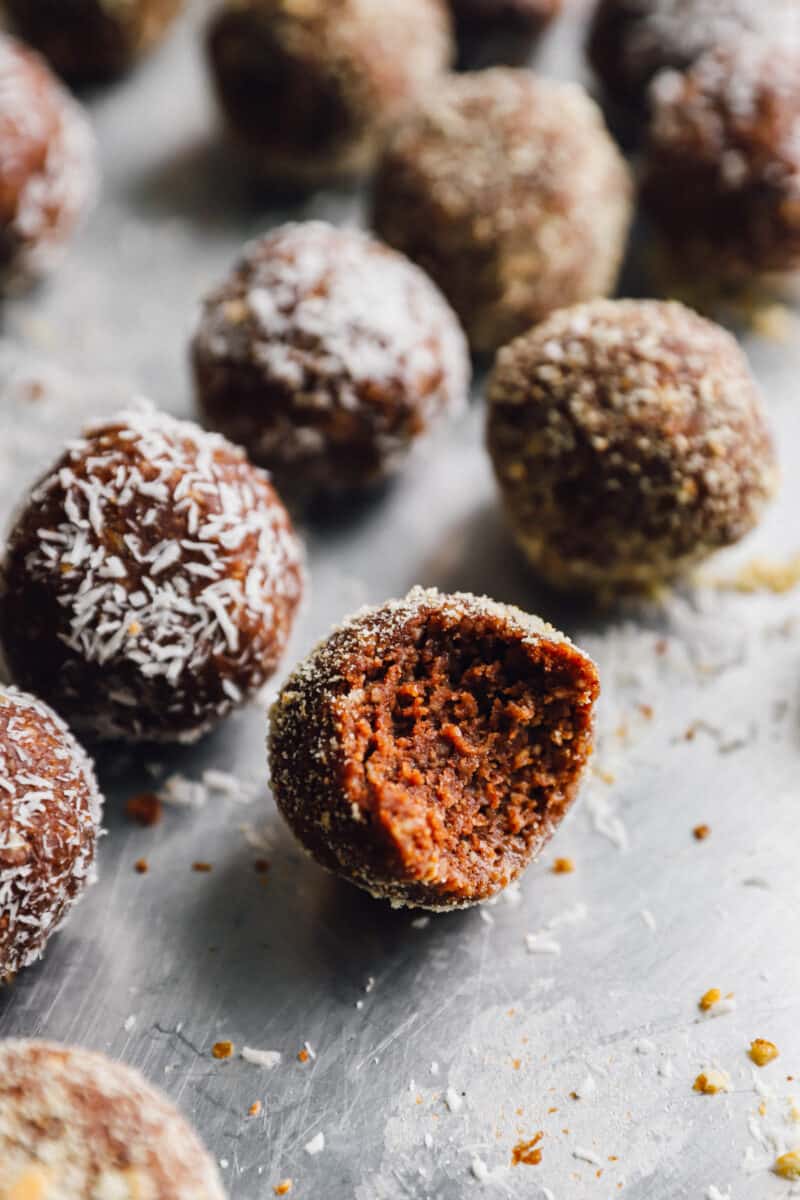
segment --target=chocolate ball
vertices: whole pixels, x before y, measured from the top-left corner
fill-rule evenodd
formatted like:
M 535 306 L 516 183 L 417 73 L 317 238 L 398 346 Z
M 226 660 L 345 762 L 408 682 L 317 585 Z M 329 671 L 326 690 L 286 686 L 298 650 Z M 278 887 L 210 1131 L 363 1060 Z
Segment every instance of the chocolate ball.
M 542 33 L 561 10 L 563 0 L 449 0 L 454 17 L 460 63 L 465 66 L 487 66 L 497 62 L 521 66 L 529 56 Z
M 0 606 L 0 632 L 14 679 L 50 702 L 78 730 L 94 738 L 160 742 L 193 741 L 260 688 L 275 670 L 289 635 L 302 590 L 301 551 L 283 505 L 265 475 L 250 464 L 243 451 L 215 435 L 151 409 L 126 412 L 90 427 L 42 479 L 19 513 L 9 538 Z
M 563 635 L 533 616 L 487 599 L 415 588 L 405 599 L 361 612 L 337 629 L 294 671 L 273 707 L 270 740 L 272 784 L 278 806 L 302 845 L 322 866 L 392 904 L 443 910 L 487 900 L 515 879 L 550 838 L 572 802 L 591 748 L 593 705 L 599 689 L 595 665 Z
M 208 38 L 209 55 L 219 100 L 230 127 L 258 171 L 269 178 L 307 185 L 368 171 L 391 125 L 402 111 L 417 100 L 435 76 L 448 67 L 453 53 L 450 21 L 443 0 L 283 0 L 228 0 L 211 21 Z
M 58 72 L 68 80 L 78 83 L 103 81 L 122 74 L 141 56 L 159 41 L 183 5 L 183 0 L 49 0 L 5 0 L 5 7 L 19 35 L 44 54 Z
M 752 33 L 768 39 L 775 45 L 800 44 L 800 0 L 670 0 L 600 0 L 591 23 L 588 53 L 608 97 L 639 122 L 646 120 L 648 84 L 664 68 L 685 69 L 705 52 L 726 43 L 735 43 L 743 34 Z
M 500 352 L 489 388 L 488 446 L 515 537 L 539 573 L 555 586 L 567 588 L 646 587 L 669 580 L 718 549 L 735 543 L 756 525 L 776 486 L 775 457 L 760 394 L 741 349 L 728 333 L 678 303 L 630 301 L 598 301 L 559 312 Z
M 96 188 L 95 147 L 88 120 L 81 108 L 60 85 L 42 59 L 15 40 L 0 34 L 0 291 L 24 283 L 53 267 L 91 204 Z
M 704 277 L 750 281 L 755 273 L 796 271 L 800 263 L 800 52 L 782 50 L 756 38 L 746 38 L 703 56 L 683 74 L 670 71 L 658 75 L 651 89 L 652 118 L 644 151 L 642 200 L 670 255 L 683 271 L 701 271 Z
M 12 687 L 0 687 L 0 982 L 40 958 L 51 935 L 64 923 L 72 908 L 95 878 L 95 855 L 103 804 L 90 759 L 58 716 L 42 702 Z
M 191 349 L 199 406 L 208 424 L 245 448 L 253 460 L 271 470 L 284 493 L 302 496 L 364 488 L 394 472 L 414 442 L 441 418 L 465 406 L 471 369 L 464 337 L 454 315 L 437 289 L 415 265 L 360 231 L 311 222 L 284 226 L 248 246 L 229 278 L 208 296 Z
M 631 215 L 631 182 L 627 166 L 608 135 L 597 107 L 580 86 L 537 78 L 528 71 L 496 68 L 449 78 L 431 90 L 421 107 L 401 125 L 387 148 L 379 168 L 374 205 L 375 226 L 382 237 L 422 266 L 442 289 L 462 321 L 474 351 L 491 352 L 561 305 L 611 291 L 618 273 Z
M 128 1200 L 226 1200 L 217 1168 L 199 1139 L 171 1102 L 131 1068 L 85 1049 L 41 1041 L 9 1039 L 0 1042 L 0 1194 L 13 1200 L 49 1200 L 50 1196 L 68 1200 L 92 1197 Z

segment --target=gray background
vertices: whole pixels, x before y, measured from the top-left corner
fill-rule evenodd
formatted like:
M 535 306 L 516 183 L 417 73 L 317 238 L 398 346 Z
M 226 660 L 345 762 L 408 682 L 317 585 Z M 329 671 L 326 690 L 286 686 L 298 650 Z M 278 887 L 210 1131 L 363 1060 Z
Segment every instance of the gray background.
M 511 894 L 487 910 L 431 918 L 425 928 L 327 877 L 302 858 L 276 817 L 266 780 L 264 704 L 250 706 L 197 748 L 155 758 L 105 751 L 100 766 L 109 802 L 100 881 L 40 963 L 0 995 L 0 1035 L 41 1035 L 96 1047 L 135 1065 L 178 1101 L 219 1160 L 232 1198 L 267 1198 L 280 1178 L 294 1179 L 293 1197 L 370 1200 L 501 1195 L 644 1200 L 713 1197 L 712 1185 L 735 1200 L 768 1200 L 791 1190 L 767 1171 L 775 1152 L 800 1143 L 787 1099 L 800 1082 L 798 795 L 798 596 L 744 595 L 713 586 L 757 554 L 778 562 L 795 553 L 800 419 L 795 383 L 800 345 L 793 325 L 787 344 L 747 335 L 746 346 L 766 390 L 785 470 L 784 490 L 760 532 L 664 603 L 596 612 L 540 592 L 521 564 L 501 523 L 482 443 L 482 404 L 418 453 L 396 486 L 363 512 L 307 533 L 313 589 L 288 658 L 292 662 L 345 613 L 422 583 L 485 592 L 542 613 L 580 640 L 599 661 L 604 681 L 596 771 L 554 845 Z M 176 413 L 192 411 L 184 351 L 201 293 L 224 273 L 243 239 L 290 215 L 358 219 L 359 196 L 327 192 L 288 208 L 254 197 L 219 140 L 199 46 L 200 5 L 159 52 L 126 81 L 89 99 L 104 171 L 102 204 L 53 280 L 3 313 L 0 502 L 4 521 L 26 482 L 85 417 L 111 408 L 135 388 Z M 121 809 L 126 799 L 176 771 L 196 780 L 208 765 L 233 772 L 243 781 L 239 800 L 213 795 L 201 809 L 169 808 L 156 829 L 132 827 Z M 574 9 L 545 46 L 542 70 L 574 74 L 580 12 Z M 712 1065 L 731 1073 L 732 1093 L 706 1098 L 691 1092 L 696 1074 Z M 736 1011 L 698 1021 L 697 1000 L 712 985 L 735 993 Z M 782 1058 L 755 1074 L 744 1051 L 756 1035 L 776 1041 Z M 529 955 L 524 937 L 558 920 L 559 956 Z M 541 1165 L 511 1167 L 511 1146 L 542 1129 Z M 282 1051 L 282 1064 L 268 1073 L 237 1057 L 242 1045 Z M 209 1052 L 218 1038 L 236 1042 L 237 1058 L 217 1064 Z M 556 854 L 574 857 L 576 873 L 558 878 L 549 869 Z M 312 1159 L 303 1147 L 320 1130 L 327 1137 L 324 1153 Z M 260 855 L 273 863 L 264 885 L 251 866 Z M 713 827 L 708 841 L 696 843 L 690 830 L 701 821 Z M 303 1066 L 295 1057 L 306 1040 L 318 1056 Z M 480 1183 L 469 1169 L 478 1154 L 490 1176 Z M 464 1099 L 456 1113 L 442 1099 L 448 1086 Z M 195 858 L 214 863 L 208 876 L 190 871 Z M 151 864 L 145 877 L 132 870 L 139 856 Z M 257 1098 L 265 1106 L 259 1118 L 245 1116 Z

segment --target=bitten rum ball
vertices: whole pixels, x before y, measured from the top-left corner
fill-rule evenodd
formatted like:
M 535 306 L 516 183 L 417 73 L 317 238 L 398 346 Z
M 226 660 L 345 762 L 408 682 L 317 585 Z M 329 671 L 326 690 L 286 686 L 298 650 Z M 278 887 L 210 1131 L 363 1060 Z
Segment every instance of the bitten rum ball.
M 284 493 L 308 496 L 364 488 L 394 473 L 413 444 L 443 417 L 465 408 L 471 370 L 466 342 L 457 320 L 435 285 L 411 262 L 359 231 L 313 222 L 285 226 L 249 245 L 229 278 L 206 299 L 191 350 L 199 405 L 206 422 L 246 449 L 253 460 L 271 470 Z
M 5 7 L 19 35 L 44 54 L 58 73 L 74 83 L 99 82 L 120 75 L 159 41 L 183 5 L 184 0 L 4 0 Z
M 0 687 L 0 982 L 39 958 L 52 934 L 62 925 L 74 905 L 95 878 L 95 855 L 103 804 L 90 759 L 58 716 L 37 699 L 9 687 Z M 0 1102 L 0 1130 L 2 1126 L 2 1106 Z
M 781 50 L 758 39 L 747 38 L 703 56 L 683 74 L 670 71 L 658 76 L 651 89 L 651 121 L 643 157 L 642 200 L 671 257 L 684 271 L 702 272 L 702 277 L 746 281 L 759 274 L 791 272 L 800 265 L 800 51 Z
M 454 17 L 460 61 L 464 65 L 487 66 L 492 63 L 523 64 L 533 49 L 539 37 L 561 10 L 564 0 L 449 0 Z
M 614 286 L 624 250 L 631 215 L 632 189 L 628 168 L 607 132 L 598 108 L 580 86 L 540 79 L 524 69 L 497 68 L 448 78 L 430 91 L 420 108 L 399 127 L 382 158 L 376 183 L 374 222 L 379 235 L 420 265 L 437 283 L 461 319 L 474 351 L 491 352 L 563 304 L 607 293 Z
M 0 1040 L 0 1195 L 6 1200 L 161 1200 L 226 1200 L 217 1168 L 194 1131 L 168 1100 L 135 1071 L 100 1054 L 44 1041 Z
M 269 178 L 307 186 L 368 171 L 391 125 L 450 63 L 453 53 L 451 26 L 444 0 L 229 0 L 219 8 L 209 27 L 208 46 L 214 82 L 226 120 L 257 171 Z
M 42 59 L 11 38 L 0 33 L 0 292 L 51 270 L 92 203 L 96 189 L 95 144 L 86 115 L 54 77 Z
M 567 588 L 646 587 L 671 579 L 718 549 L 735 543 L 756 525 L 776 486 L 776 462 L 761 397 L 742 350 L 728 333 L 679 304 L 654 301 L 597 301 L 562 311 L 500 352 L 489 387 L 488 444 L 509 519 L 517 540 L 539 573 L 555 586 Z
M 39 483 L 19 513 L 9 538 L 0 606 L 0 625 L 5 653 L 16 681 L 48 700 L 76 729 L 94 738 L 162 742 L 195 740 L 261 687 L 275 669 L 287 640 L 302 591 L 302 554 L 285 509 L 265 475 L 250 464 L 243 451 L 215 435 L 151 409 L 132 410 L 90 427 Z
M 641 122 L 646 118 L 648 84 L 662 68 L 685 69 L 705 52 L 727 43 L 735 43 L 746 33 L 756 34 L 779 46 L 793 43 L 800 49 L 800 0 L 640 0 L 599 0 L 590 30 L 589 57 L 608 97 Z
M 405 599 L 361 612 L 333 632 L 288 679 L 273 709 L 270 742 L 272 783 L 278 806 L 303 846 L 323 866 L 392 904 L 438 909 L 461 907 L 488 899 L 514 880 L 549 840 L 572 802 L 591 748 L 593 704 L 598 693 L 598 675 L 591 660 L 549 625 L 512 607 L 466 594 L 447 595 L 417 587 Z

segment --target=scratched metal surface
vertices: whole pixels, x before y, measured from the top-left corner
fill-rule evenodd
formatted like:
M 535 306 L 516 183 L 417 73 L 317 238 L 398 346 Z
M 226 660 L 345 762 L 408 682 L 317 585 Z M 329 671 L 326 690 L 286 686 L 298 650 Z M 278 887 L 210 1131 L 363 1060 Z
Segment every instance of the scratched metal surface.
M 431 918 L 423 927 L 323 875 L 293 847 L 276 814 L 266 783 L 264 706 L 252 706 L 195 749 L 146 761 L 105 753 L 100 766 L 109 801 L 98 883 L 44 959 L 0 995 L 0 1035 L 40 1035 L 100 1048 L 140 1068 L 183 1107 L 219 1160 L 232 1199 L 258 1200 L 289 1177 L 296 1197 L 369 1200 L 497 1194 L 530 1197 L 766 1200 L 789 1191 L 767 1168 L 777 1151 L 800 1141 L 788 1112 L 793 1075 L 800 1079 L 798 803 L 798 596 L 745 596 L 701 586 L 649 607 L 596 613 L 537 592 L 503 531 L 481 442 L 482 414 L 477 398 L 469 418 L 420 452 L 398 484 L 365 511 L 307 533 L 314 588 L 290 653 L 295 658 L 348 611 L 422 583 L 484 591 L 537 611 L 566 628 L 596 655 L 605 679 L 596 774 L 553 846 L 513 895 L 487 910 Z M 275 208 L 251 196 L 218 141 L 196 36 L 203 12 L 195 10 L 168 45 L 128 81 L 90 99 L 105 168 L 104 201 L 57 278 L 4 313 L 0 503 L 4 520 L 22 487 L 65 434 L 136 386 L 173 411 L 191 411 L 184 350 L 199 294 L 222 274 L 244 238 L 290 215 L 355 219 L 361 198 L 333 193 Z M 750 336 L 746 344 L 766 388 L 786 469 L 785 489 L 760 533 L 713 571 L 724 574 L 756 553 L 783 560 L 795 550 L 800 422 L 796 393 L 800 338 L 781 345 Z M 254 782 L 249 805 L 216 795 L 198 810 L 170 808 L 155 830 L 132 827 L 121 810 L 126 798 L 177 771 L 196 780 L 209 765 Z M 546 47 L 543 69 L 575 74 L 580 13 L 573 12 Z M 745 1049 L 756 1035 L 774 1040 L 782 1057 L 759 1076 L 771 1093 L 757 1096 Z M 735 994 L 736 1008 L 715 1019 L 698 1021 L 697 1000 L 712 985 Z M 710 1066 L 730 1072 L 732 1092 L 707 1098 L 691 1091 L 696 1073 Z M 511 1166 L 512 1147 L 543 1130 L 540 1164 Z M 243 1045 L 282 1052 L 283 1063 L 268 1073 L 237 1056 Z M 561 954 L 529 954 L 524 935 L 544 930 Z M 209 1053 L 218 1038 L 235 1042 L 237 1057 L 219 1064 Z M 575 874 L 556 877 L 549 868 L 556 853 L 575 859 Z M 321 1130 L 326 1149 L 313 1158 L 303 1148 Z M 264 882 L 252 868 L 260 855 L 273 864 Z M 317 1056 L 303 1065 L 295 1056 L 307 1041 Z M 713 830 L 702 844 L 690 832 L 703 821 Z M 214 864 L 210 875 L 191 872 L 200 858 Z M 267 838 L 267 852 L 251 845 L 253 829 Z M 132 870 L 141 856 L 151 865 L 147 876 Z M 255 1099 L 265 1106 L 257 1118 L 245 1116 Z M 40 378 L 45 389 L 33 399 L 28 383 Z

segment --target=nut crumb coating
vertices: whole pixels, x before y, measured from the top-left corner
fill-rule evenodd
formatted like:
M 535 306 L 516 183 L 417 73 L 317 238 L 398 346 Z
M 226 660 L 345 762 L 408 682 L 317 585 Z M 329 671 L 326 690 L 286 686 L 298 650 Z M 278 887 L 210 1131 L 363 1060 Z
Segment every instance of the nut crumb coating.
M 269 179 L 310 187 L 339 178 L 358 175 L 370 169 L 390 128 L 407 107 L 414 105 L 436 76 L 447 69 L 454 55 L 451 21 L 444 0 L 227 0 L 212 17 L 208 32 L 208 55 L 219 101 L 229 127 L 257 173 Z
M 374 224 L 381 237 L 422 266 L 440 287 L 462 321 L 473 350 L 490 353 L 543 318 L 556 307 L 608 293 L 616 282 L 631 219 L 632 187 L 628 168 L 605 128 L 599 109 L 580 85 L 538 78 L 526 70 L 496 68 L 447 78 L 430 90 L 422 106 L 402 123 L 390 141 L 379 166 L 374 199 Z
M 489 387 L 488 445 L 510 522 L 520 545 L 541 575 L 555 586 L 578 590 L 611 587 L 649 587 L 674 578 L 716 550 L 735 543 L 756 525 L 778 482 L 775 454 L 761 398 L 745 357 L 731 334 L 679 304 L 659 301 L 598 301 L 564 310 L 500 352 Z

